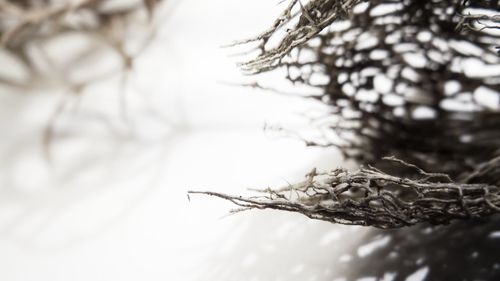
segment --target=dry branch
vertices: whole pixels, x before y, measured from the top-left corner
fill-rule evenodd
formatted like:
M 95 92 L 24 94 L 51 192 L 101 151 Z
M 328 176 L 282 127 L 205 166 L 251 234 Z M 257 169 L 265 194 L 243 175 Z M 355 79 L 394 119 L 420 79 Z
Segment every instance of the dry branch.
M 374 167 L 362 168 L 358 171 L 350 172 L 344 169 L 336 169 L 329 172 L 319 173 L 314 170 L 308 174 L 305 181 L 276 190 L 269 189 L 260 191 L 263 195 L 254 197 L 247 197 L 235 196 L 214 192 L 189 192 L 195 194 L 202 194 L 214 196 L 230 201 L 242 208 L 235 211 L 255 209 L 273 209 L 300 213 L 312 219 L 316 219 L 340 224 L 370 226 L 387 229 L 414 225 L 419 223 L 446 224 L 455 219 L 483 218 L 500 212 L 500 187 L 495 185 L 452 182 L 447 175 L 428 173 L 417 167 L 394 158 L 386 158 L 416 171 L 418 175 L 411 178 L 402 177 L 386 173 Z M 496 162 L 488 168 L 499 166 Z
M 295 48 L 304 44 L 317 35 L 325 28 L 334 22 L 343 19 L 354 5 L 360 2 L 360 0 L 337 0 L 311 1 L 305 6 L 298 0 L 292 0 L 287 7 L 270 28 L 259 35 L 253 38 L 233 43 L 233 45 L 244 44 L 258 41 L 261 53 L 257 58 L 241 64 L 242 69 L 250 73 L 255 74 L 272 70 L 280 66 L 280 61 Z M 296 16 L 300 14 L 298 22 L 294 28 L 289 30 L 277 47 L 266 49 L 266 46 L 270 39 L 291 20 L 298 17 Z M 294 14 L 293 9 L 299 6 L 300 12 Z

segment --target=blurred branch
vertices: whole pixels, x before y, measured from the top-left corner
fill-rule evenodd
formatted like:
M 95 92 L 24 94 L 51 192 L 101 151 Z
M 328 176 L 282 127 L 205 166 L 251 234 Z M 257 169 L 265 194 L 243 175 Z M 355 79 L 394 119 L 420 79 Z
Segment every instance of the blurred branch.
M 30 53 L 30 47 L 36 45 L 42 45 L 65 34 L 79 34 L 94 42 L 104 43 L 104 45 L 110 47 L 122 59 L 124 69 L 129 69 L 132 65 L 133 58 L 136 54 L 129 53 L 124 44 L 128 38 L 127 27 L 132 26 L 139 18 L 141 12 L 147 14 L 148 19 L 152 17 L 153 12 L 160 0 L 138 0 L 124 1 L 102 0 L 82 0 L 76 1 L 66 0 L 62 1 L 50 0 L 40 1 L 30 0 L 18 1 L 0 0 L 0 44 L 2 49 L 17 59 L 30 73 L 31 77 L 24 82 L 24 86 L 32 85 L 38 78 L 53 74 L 37 69 L 35 61 L 41 59 Z M 68 66 L 62 66 L 65 72 L 77 67 L 68 61 Z M 88 55 L 89 51 L 84 49 L 82 56 Z M 85 85 L 69 86 L 80 89 Z M 88 47 L 95 49 L 97 45 L 92 45 Z M 69 85 L 74 82 L 66 81 Z

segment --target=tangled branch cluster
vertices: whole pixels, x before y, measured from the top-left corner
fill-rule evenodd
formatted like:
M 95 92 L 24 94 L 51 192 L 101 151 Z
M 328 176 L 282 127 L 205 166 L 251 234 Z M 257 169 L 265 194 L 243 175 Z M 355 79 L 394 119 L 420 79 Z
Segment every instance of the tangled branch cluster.
M 500 1 L 373 0 L 367 1 L 314 0 L 303 6 L 297 1 L 291 1 L 285 12 L 268 31 L 253 39 L 260 42 L 261 54 L 255 59 L 243 65 L 243 69 L 256 74 L 278 68 L 287 69 L 287 79 L 293 83 L 320 90 L 321 94 L 313 97 L 329 106 L 328 130 L 335 132 L 335 137 L 317 141 L 308 141 L 310 145 L 332 146 L 339 148 L 346 157 L 371 166 L 352 173 L 337 170 L 321 175 L 325 179 L 318 181 L 314 172 L 304 184 L 281 191 L 270 191 L 266 198 L 244 198 L 215 194 L 246 208 L 270 208 L 298 212 L 314 218 L 338 223 L 368 225 L 384 228 L 400 227 L 421 222 L 446 223 L 453 219 L 485 216 L 499 211 L 500 152 L 500 60 L 496 48 L 500 43 L 500 26 L 497 21 Z M 404 163 L 412 163 L 413 171 L 379 160 L 390 154 Z M 271 37 L 278 36 L 285 24 L 292 25 L 277 47 L 268 46 Z M 282 192 L 299 192 L 295 201 Z
M 126 50 L 125 42 L 128 35 L 127 30 L 140 13 L 151 15 L 157 4 L 161 0 L 138 0 L 124 1 L 102 0 L 46 0 L 42 1 L 34 0 L 0 0 L 0 42 L 2 51 L 15 58 L 29 73 L 29 79 L 22 81 L 13 80 L 6 77 L 0 77 L 1 84 L 19 88 L 33 85 L 40 78 L 45 77 L 49 74 L 39 69 L 37 60 L 44 56 L 38 53 L 34 54 L 32 49 L 37 49 L 43 53 L 43 45 L 62 36 L 70 34 L 77 34 L 84 37 L 93 43 L 82 51 L 76 57 L 69 60 L 57 71 L 63 76 L 76 65 L 86 60 L 94 52 L 98 51 L 100 47 L 104 46 L 114 51 L 121 59 L 125 68 L 130 68 L 135 55 Z M 53 61 L 45 55 L 45 64 L 54 65 Z M 71 85 L 77 88 L 84 85 Z
M 275 65 L 288 69 L 288 79 L 294 83 L 321 89 L 323 94 L 316 98 L 327 104 L 337 119 L 330 122 L 329 127 L 336 132 L 341 141 L 330 142 L 329 145 L 340 147 L 346 157 L 372 164 L 387 155 L 392 155 L 429 170 L 449 173 L 454 177 L 472 170 L 475 166 L 492 158 L 500 147 L 499 138 L 500 113 L 498 99 L 500 83 L 500 58 L 493 48 L 500 43 L 500 35 L 491 34 L 482 30 L 464 29 L 461 33 L 456 30 L 463 22 L 463 15 L 466 10 L 461 1 L 370 1 L 359 4 L 352 9 L 349 19 L 332 24 L 312 41 L 295 48 L 291 58 L 275 59 Z M 268 60 L 274 51 L 259 56 L 258 61 Z M 255 71 L 267 70 L 268 65 L 259 65 Z M 297 30 L 303 30 L 303 20 L 299 20 Z M 312 7 L 325 1 L 312 1 Z M 289 45 L 286 37 L 282 44 Z M 342 1 L 326 1 L 338 4 Z M 313 14 L 314 9 L 304 13 Z M 491 100 L 482 98 L 490 95 Z

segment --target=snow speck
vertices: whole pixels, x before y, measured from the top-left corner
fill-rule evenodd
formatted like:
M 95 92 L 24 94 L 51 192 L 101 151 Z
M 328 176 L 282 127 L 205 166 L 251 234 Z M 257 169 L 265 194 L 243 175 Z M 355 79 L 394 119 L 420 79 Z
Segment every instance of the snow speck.
M 410 275 L 404 280 L 406 281 L 424 281 L 429 271 L 429 269 L 426 265 L 426 267 L 421 268 Z
M 375 240 L 367 244 L 363 245 L 358 248 L 357 253 L 359 257 L 365 257 L 369 255 L 375 251 L 376 250 L 382 248 L 388 244 L 391 240 L 391 236 L 386 236 L 379 239 Z

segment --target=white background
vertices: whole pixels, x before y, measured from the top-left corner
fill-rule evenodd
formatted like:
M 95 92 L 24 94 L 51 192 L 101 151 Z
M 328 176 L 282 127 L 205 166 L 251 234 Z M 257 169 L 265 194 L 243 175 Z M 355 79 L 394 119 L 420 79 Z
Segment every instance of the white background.
M 118 96 L 114 93 L 116 84 L 88 90 L 79 101 L 78 110 L 65 112 L 57 121 L 57 134 L 48 146 L 44 146 L 43 133 L 64 91 L 32 91 L 25 93 L 2 91 L 0 95 L 1 156 L 0 191 L 0 281 L 24 280 L 287 280 L 331 280 L 334 270 L 330 265 L 339 258 L 350 259 L 340 254 L 352 248 L 367 231 L 357 227 L 343 227 L 310 220 L 299 215 L 268 211 L 254 211 L 223 218 L 232 205 L 212 197 L 194 196 L 188 202 L 186 190 L 211 190 L 237 194 L 246 193 L 246 188 L 278 187 L 299 180 L 315 166 L 321 169 L 334 168 L 342 164 L 337 151 L 306 147 L 294 138 L 279 138 L 263 131 L 264 123 L 278 124 L 301 132 L 309 126 L 299 114 L 320 106 L 298 98 L 292 98 L 247 88 L 229 86 L 223 82 L 247 81 L 248 77 L 241 76 L 229 49 L 220 49 L 221 45 L 258 33 L 269 25 L 282 8 L 273 1 L 183 0 L 169 2 L 160 13 L 161 24 L 158 35 L 148 50 L 137 61 L 127 87 L 127 126 L 116 117 Z M 117 134 L 112 132 L 100 122 L 102 115 L 122 127 Z M 277 82 L 282 76 L 262 78 Z

